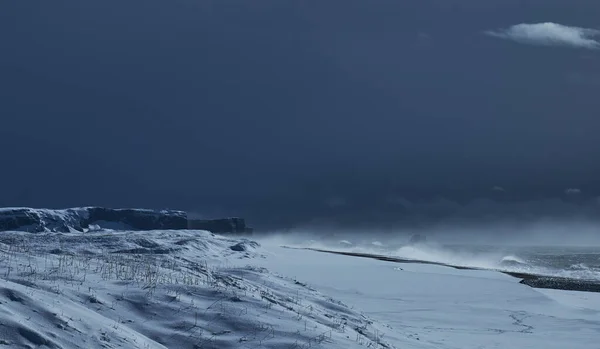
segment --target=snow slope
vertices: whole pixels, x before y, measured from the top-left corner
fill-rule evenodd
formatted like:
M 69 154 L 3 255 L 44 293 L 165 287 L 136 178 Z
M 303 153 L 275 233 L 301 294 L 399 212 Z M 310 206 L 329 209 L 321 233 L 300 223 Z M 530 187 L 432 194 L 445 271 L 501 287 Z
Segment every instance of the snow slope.
M 299 348 L 351 348 L 369 344 L 373 347 L 392 348 L 380 334 L 384 326 L 374 323 L 360 313 L 299 281 L 275 275 L 253 263 L 264 258 L 257 243 L 246 240 L 232 240 L 202 231 L 99 232 L 82 233 L 0 233 L 0 348 Z
M 465 349 L 472 348 L 557 348 L 597 348 L 600 337 L 600 294 L 534 289 L 518 283 L 518 279 L 493 271 L 473 270 L 460 270 L 442 266 L 418 264 L 402 264 L 309 251 L 283 248 L 273 245 L 267 247 L 271 252 L 266 259 L 260 260 L 259 264 L 274 271 L 297 278 L 333 297 L 364 311 L 367 316 L 390 326 L 386 338 L 400 347 L 412 347 L 403 344 L 409 339 L 419 342 L 421 346 L 412 343 L 413 347 Z

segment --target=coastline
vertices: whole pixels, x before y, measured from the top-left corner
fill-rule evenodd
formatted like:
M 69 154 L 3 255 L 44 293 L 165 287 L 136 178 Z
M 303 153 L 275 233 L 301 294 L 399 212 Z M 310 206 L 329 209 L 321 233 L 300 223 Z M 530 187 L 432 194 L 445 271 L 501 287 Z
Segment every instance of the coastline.
M 285 247 L 287 248 L 311 250 L 318 252 L 335 254 L 356 257 L 367 258 L 396 263 L 408 263 L 427 264 L 443 266 L 463 270 L 490 270 L 495 271 L 520 279 L 520 283 L 534 288 L 551 289 L 559 290 L 589 292 L 600 293 L 600 280 L 587 280 L 564 277 L 560 277 L 521 272 L 513 272 L 496 269 L 489 269 L 461 266 L 438 262 L 401 258 L 375 254 L 355 252 L 340 251 L 312 248 L 303 248 Z

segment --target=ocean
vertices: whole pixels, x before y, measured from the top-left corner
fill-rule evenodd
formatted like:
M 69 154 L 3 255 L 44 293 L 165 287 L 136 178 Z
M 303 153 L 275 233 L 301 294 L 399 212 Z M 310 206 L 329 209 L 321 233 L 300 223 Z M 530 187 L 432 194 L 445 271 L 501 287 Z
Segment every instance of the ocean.
M 481 268 L 512 272 L 520 272 L 548 276 L 564 277 L 585 280 L 600 280 L 600 247 L 592 247 L 526 246 L 454 245 L 432 244 L 420 244 L 385 247 L 380 244 L 381 252 L 394 257 L 435 262 L 465 267 Z
M 326 242 L 311 240 L 295 246 L 337 251 L 376 255 L 408 260 L 438 263 L 461 267 L 488 269 L 514 273 L 523 273 L 553 277 L 560 277 L 581 280 L 600 281 L 600 247 L 594 246 L 573 247 L 555 246 L 510 246 L 459 244 L 444 244 L 432 242 L 408 243 L 391 243 L 384 240 L 368 242 L 364 240 L 360 241 L 344 240 Z
M 501 267 L 508 269 L 513 268 L 521 268 L 530 269 L 540 274 L 553 275 L 575 278 L 579 279 L 600 280 L 600 249 L 596 247 L 525 247 L 513 248 L 510 255 L 515 256 L 514 265 L 510 265 L 510 260 L 506 258 Z

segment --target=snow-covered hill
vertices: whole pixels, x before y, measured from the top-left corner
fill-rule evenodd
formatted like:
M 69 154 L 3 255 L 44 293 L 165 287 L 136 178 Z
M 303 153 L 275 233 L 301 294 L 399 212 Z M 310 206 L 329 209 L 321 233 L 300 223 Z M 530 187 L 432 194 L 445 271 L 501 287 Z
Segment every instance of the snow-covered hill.
M 218 236 L 205 231 L 175 230 L 151 231 L 42 232 L 37 234 L 21 232 L 0 232 L 0 348 L 144 348 L 225 348 L 342 348 L 401 349 L 560 348 L 596 349 L 600 331 L 600 294 L 535 289 L 519 284 L 517 279 L 493 271 L 460 270 L 434 265 L 402 264 L 281 247 L 277 244 Z
M 384 325 L 374 323 L 358 311 L 321 293 L 302 282 L 271 273 L 252 262 L 265 258 L 257 243 L 247 240 L 232 240 L 202 231 L 146 231 L 138 232 L 41 233 L 0 233 L 0 347 L 17 348 L 255 348 L 345 348 L 367 344 L 381 348 L 393 348 L 383 337 Z

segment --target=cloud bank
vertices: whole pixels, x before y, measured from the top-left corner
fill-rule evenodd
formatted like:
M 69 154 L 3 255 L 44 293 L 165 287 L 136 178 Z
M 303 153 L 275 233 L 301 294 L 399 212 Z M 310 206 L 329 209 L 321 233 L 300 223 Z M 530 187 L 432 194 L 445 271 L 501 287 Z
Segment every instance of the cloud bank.
M 551 46 L 566 46 L 578 48 L 593 49 L 600 49 L 600 30 L 569 26 L 559 24 L 550 22 L 545 23 L 529 24 L 518 24 L 507 28 L 486 32 L 488 35 L 525 44 Z

